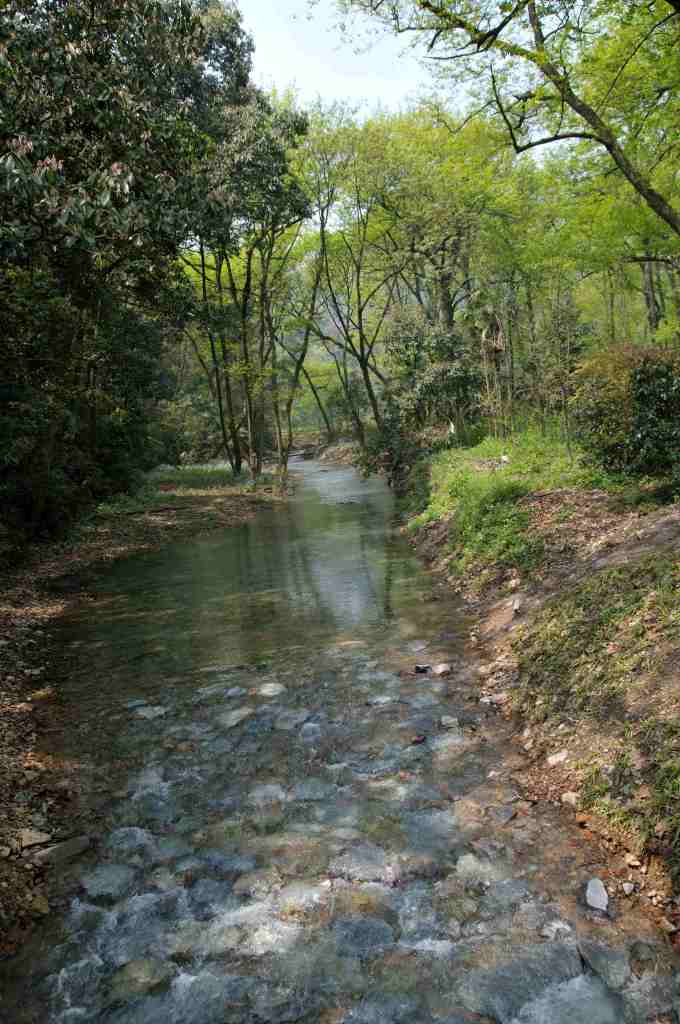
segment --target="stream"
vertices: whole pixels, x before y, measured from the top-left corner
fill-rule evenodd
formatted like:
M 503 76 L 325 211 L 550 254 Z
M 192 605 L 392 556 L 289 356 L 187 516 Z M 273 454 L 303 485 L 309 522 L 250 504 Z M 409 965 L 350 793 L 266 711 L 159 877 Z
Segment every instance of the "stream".
M 583 898 L 588 880 L 606 875 L 598 853 L 555 808 L 530 806 L 512 783 L 511 726 L 478 700 L 474 666 L 463 646 L 470 626 L 454 596 L 437 586 L 396 530 L 392 496 L 381 480 L 362 481 L 352 470 L 297 460 L 297 492 L 288 504 L 264 510 L 249 523 L 117 563 L 99 579 L 96 598 L 62 621 L 60 638 L 75 663 L 66 695 L 79 718 L 60 755 L 88 764 L 108 781 L 99 843 L 60 873 L 66 911 L 54 915 L 0 976 L 1 1024 L 286 1024 L 482 1024 L 615 1024 L 677 1019 L 676 962 L 667 943 L 634 908 L 589 909 Z M 446 662 L 452 669 L 443 676 L 414 669 Z

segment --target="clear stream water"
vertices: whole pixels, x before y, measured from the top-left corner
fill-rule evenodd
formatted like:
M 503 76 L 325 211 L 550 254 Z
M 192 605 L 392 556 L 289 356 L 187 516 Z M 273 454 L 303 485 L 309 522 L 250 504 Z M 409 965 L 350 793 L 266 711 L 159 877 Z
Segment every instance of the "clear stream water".
M 3 972 L 0 1020 L 5 1024 L 286 1024 L 409 1024 L 497 1022 L 504 1024 L 636 1024 L 672 1012 L 676 982 L 668 952 L 642 919 L 611 904 L 607 915 L 589 911 L 583 903 L 584 884 L 600 869 L 594 852 L 549 809 L 538 814 L 519 800 L 508 765 L 507 726 L 493 720 L 476 699 L 472 667 L 463 653 L 464 620 L 454 599 L 438 590 L 394 527 L 392 497 L 380 480 L 361 481 L 352 470 L 298 462 L 299 486 L 294 499 L 239 527 L 116 564 L 99 582 L 97 599 L 62 622 L 62 640 L 75 657 L 68 698 L 79 705 L 80 726 L 61 755 L 89 763 L 106 781 L 101 836 L 96 848 L 61 873 L 68 905 Z M 445 662 L 453 665 L 450 677 L 413 673 L 415 664 Z

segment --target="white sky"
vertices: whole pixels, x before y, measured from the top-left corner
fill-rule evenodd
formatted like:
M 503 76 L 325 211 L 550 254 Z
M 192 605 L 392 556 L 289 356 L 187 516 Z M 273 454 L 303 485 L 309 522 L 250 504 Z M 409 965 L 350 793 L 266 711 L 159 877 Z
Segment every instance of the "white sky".
M 254 77 L 256 83 L 267 89 L 275 86 L 279 92 L 294 86 L 303 106 L 321 96 L 325 101 L 344 100 L 370 111 L 377 108 L 398 109 L 420 93 L 428 91 L 429 77 L 412 54 L 406 53 L 404 41 L 384 34 L 380 27 L 368 21 L 360 23 L 362 52 L 356 53 L 353 45 L 342 39 L 336 27 L 333 0 L 320 0 L 310 13 L 307 0 L 239 0 L 244 24 L 253 35 L 255 44 Z M 367 40 L 374 41 L 366 53 Z

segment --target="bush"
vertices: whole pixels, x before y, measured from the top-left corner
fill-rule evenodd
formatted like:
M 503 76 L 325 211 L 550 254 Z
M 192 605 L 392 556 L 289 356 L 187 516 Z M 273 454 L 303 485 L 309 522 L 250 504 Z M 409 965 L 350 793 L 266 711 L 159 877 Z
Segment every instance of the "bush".
M 680 358 L 664 350 L 626 347 L 598 353 L 583 364 L 576 373 L 577 388 L 572 403 L 579 439 L 588 454 L 607 469 L 634 475 L 675 475 L 680 464 Z
M 417 443 L 404 424 L 401 410 L 396 402 L 389 396 L 384 409 L 381 429 L 370 428 L 366 430 L 365 443 L 358 456 L 357 467 L 363 474 L 381 473 L 385 475 L 389 485 L 401 491 L 411 466 L 417 459 L 419 453 Z

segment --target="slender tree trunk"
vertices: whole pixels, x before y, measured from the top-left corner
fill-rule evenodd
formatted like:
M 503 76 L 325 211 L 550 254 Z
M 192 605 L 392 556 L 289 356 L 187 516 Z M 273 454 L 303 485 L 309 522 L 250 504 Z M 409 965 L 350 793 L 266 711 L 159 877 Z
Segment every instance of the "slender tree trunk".
M 302 371 L 308 383 L 325 425 L 327 435 L 327 439 L 329 444 L 333 441 L 335 435 L 330 421 L 317 389 L 308 371 L 303 367 Z
M 437 287 L 439 318 L 439 323 L 444 330 L 450 330 L 453 325 L 453 304 L 451 292 L 452 274 L 449 269 L 443 269 L 438 273 L 437 283 Z
M 615 282 L 613 273 L 609 269 L 606 273 L 606 286 L 608 329 L 609 339 L 611 343 L 615 344 L 617 339 L 615 309 Z
M 235 413 L 232 384 L 230 370 L 230 356 L 223 326 L 221 327 L 220 336 L 220 345 L 222 362 L 221 371 L 222 383 L 224 390 L 224 398 L 226 405 L 232 456 L 231 463 L 233 471 L 237 476 L 241 472 L 243 460 L 241 444 Z M 221 252 L 215 254 L 215 281 L 222 318 L 225 312 L 224 291 L 222 276 L 225 261 L 224 256 Z
M 667 315 L 666 300 L 664 284 L 661 272 L 661 266 L 657 261 L 654 265 L 655 290 L 660 314 L 660 320 L 665 320 Z
M 372 412 L 374 421 L 378 430 L 382 430 L 383 424 L 382 415 L 371 377 L 370 369 L 368 360 L 362 359 L 359 362 L 362 376 Z
M 653 338 L 659 326 L 661 319 L 661 311 L 656 292 L 654 274 L 654 268 L 651 260 L 646 259 L 642 265 L 643 283 L 643 291 L 646 305 L 648 325 L 650 332 Z
M 233 456 L 228 440 L 225 422 L 221 378 L 214 336 L 212 330 L 208 328 L 208 334 L 211 352 L 215 391 L 217 397 L 219 420 L 224 449 L 231 467 L 235 471 Z M 208 308 L 207 271 L 204 244 L 202 239 L 200 245 L 201 275 L 202 295 L 204 306 Z
M 677 326 L 675 334 L 676 341 L 680 341 L 680 276 L 677 270 L 669 266 L 666 269 L 672 300 L 675 320 Z

